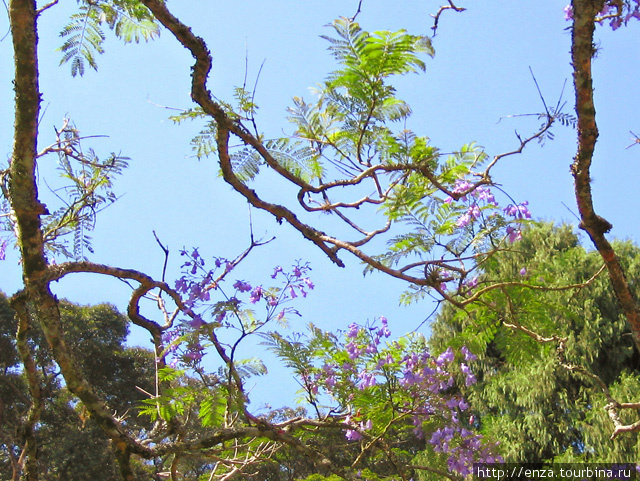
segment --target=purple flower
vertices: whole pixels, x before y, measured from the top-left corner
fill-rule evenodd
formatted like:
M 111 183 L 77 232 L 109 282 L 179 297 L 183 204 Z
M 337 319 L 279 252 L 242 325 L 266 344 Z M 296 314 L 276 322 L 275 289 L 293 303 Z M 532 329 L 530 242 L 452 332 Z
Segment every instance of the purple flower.
M 7 243 L 4 239 L 0 241 L 0 260 L 5 260 L 6 258 L 6 253 Z
M 477 204 L 474 203 L 468 210 L 468 214 L 471 218 L 476 219 L 480 218 L 481 212 Z
M 357 324 L 353 323 L 348 326 L 349 328 L 347 335 L 348 338 L 353 338 L 357 337 L 359 330 L 359 328 Z
M 601 11 L 599 12 L 598 16 L 603 16 L 608 15 L 612 7 L 609 5 L 605 5 Z
M 289 286 L 289 294 L 291 298 L 295 298 L 298 297 L 294 290 L 293 286 Z
M 473 373 L 468 373 L 465 380 L 465 384 L 467 387 L 472 385 L 476 383 L 478 381 Z
M 471 221 L 471 217 L 468 213 L 464 213 L 466 214 L 461 215 L 456 222 L 456 226 L 460 228 L 461 228 L 465 227 L 469 225 Z
M 349 358 L 353 360 L 358 358 L 360 356 L 361 352 L 360 350 L 354 342 L 349 342 L 345 347 L 349 356 Z
M 509 242 L 514 244 L 514 242 L 522 239 L 522 234 L 520 230 L 518 229 L 513 228 L 512 226 L 508 226 L 506 230 Z
M 436 360 L 436 365 L 441 366 L 445 363 L 453 362 L 454 358 L 454 353 L 451 347 L 450 346 L 447 350 L 440 354 Z
M 451 191 L 456 194 L 460 194 L 469 190 L 473 187 L 473 184 L 465 180 L 461 179 L 457 179 L 455 185 L 454 189 Z M 466 200 L 466 194 L 462 199 L 463 201 Z
M 251 290 L 252 288 L 250 284 L 243 281 L 237 280 L 233 285 L 233 287 L 237 290 L 241 292 L 247 292 Z
M 531 214 L 527 207 L 529 201 L 525 201 L 516 205 L 511 204 L 502 210 L 507 214 L 514 217 L 518 219 L 524 219 L 522 218 L 531 219 Z
M 256 286 L 252 291 L 249 298 L 250 302 L 254 304 L 259 301 L 262 297 L 263 294 L 263 290 L 261 286 Z
M 616 30 L 621 26 L 623 21 L 621 17 L 614 17 L 616 18 L 611 19 L 610 24 L 611 28 L 615 31 Z
M 279 272 L 280 274 L 283 270 L 281 266 L 276 266 L 272 275 L 271 276 L 272 279 L 275 279 L 277 276 Z
M 305 277 L 303 280 L 305 284 L 306 284 L 309 289 L 314 289 L 314 284 L 309 277 Z
M 189 287 L 189 284 L 187 280 L 183 277 L 175 281 L 175 288 L 178 292 L 182 292 L 183 293 L 187 291 Z
M 568 21 L 573 19 L 573 9 L 571 5 L 567 5 L 563 10 L 565 14 L 565 20 Z
M 475 288 L 478 284 L 478 278 L 477 276 L 468 280 L 464 283 L 467 287 L 471 288 Z
M 192 319 L 188 321 L 188 323 L 192 328 L 197 329 L 198 329 L 204 325 L 205 323 L 201 317 L 202 316 L 196 315 L 192 318 Z
M 497 205 L 497 203 L 494 196 L 490 190 L 489 188 L 481 187 L 479 187 L 474 193 L 474 194 L 478 199 L 483 200 L 488 204 L 492 204 Z
M 391 333 L 389 329 L 388 328 L 388 321 L 384 316 L 380 316 L 380 319 L 382 324 L 381 328 L 377 331 L 376 335 L 380 338 L 383 337 L 387 338 L 390 337 Z
M 375 375 L 366 371 L 363 371 L 363 372 L 358 375 L 360 376 L 358 376 L 361 380 L 358 386 L 360 390 L 363 390 L 369 387 L 371 387 L 375 385 Z
M 347 440 L 354 441 L 362 439 L 362 435 L 358 432 L 354 430 L 347 430 L 345 436 Z
M 477 356 L 469 351 L 469 350 L 466 346 L 462 346 L 461 351 L 466 361 L 475 361 L 477 358 Z
M 524 266 L 519 272 L 519 273 L 521 276 L 525 276 L 527 274 L 527 270 Z

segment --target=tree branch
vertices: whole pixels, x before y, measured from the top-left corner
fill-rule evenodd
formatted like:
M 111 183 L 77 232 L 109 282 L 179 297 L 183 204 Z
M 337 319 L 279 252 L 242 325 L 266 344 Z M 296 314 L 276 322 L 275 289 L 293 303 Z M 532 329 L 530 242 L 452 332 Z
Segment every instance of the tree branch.
M 575 183 L 575 191 L 580 218 L 580 227 L 586 231 L 606 264 L 613 289 L 626 317 L 632 333 L 636 348 L 640 351 L 640 310 L 626 278 L 625 273 L 613 248 L 604 235 L 613 227 L 608 221 L 596 214 L 593 204 L 590 171 L 598 135 L 594 102 L 591 61 L 595 54 L 594 34 L 596 17 L 605 4 L 604 0 L 573 0 L 572 4 L 574 21 L 572 32 L 572 46 L 571 50 L 574 82 L 576 94 L 576 107 L 578 130 L 578 150 L 571 168 Z

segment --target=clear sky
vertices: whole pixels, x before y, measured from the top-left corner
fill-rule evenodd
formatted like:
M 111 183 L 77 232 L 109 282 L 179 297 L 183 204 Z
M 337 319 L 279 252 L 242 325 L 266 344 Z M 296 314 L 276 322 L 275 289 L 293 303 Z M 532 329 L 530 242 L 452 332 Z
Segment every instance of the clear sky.
M 65 1 L 41 17 L 40 38 L 41 88 L 43 94 L 40 148 L 47 145 L 67 115 L 85 135 L 109 135 L 107 139 L 95 139 L 91 146 L 101 155 L 119 151 L 133 160 L 116 188 L 123 198 L 100 214 L 93 236 L 96 262 L 137 269 L 159 277 L 164 258 L 154 239 L 153 229 L 171 252 L 168 280 L 179 276 L 179 248 L 198 246 L 203 256 L 233 257 L 249 243 L 249 209 L 243 199 L 219 178 L 215 158 L 195 160 L 188 144 L 200 124 L 174 125 L 168 118 L 173 112 L 162 107 L 190 108 L 190 54 L 166 31 L 154 43 L 124 46 L 109 35 L 105 54 L 98 58 L 99 72 L 88 71 L 83 78 L 71 78 L 68 66 L 59 67 L 59 33 L 77 2 Z M 409 102 L 415 112 L 407 126 L 447 153 L 475 140 L 492 156 L 518 147 L 515 131 L 527 137 L 541 122 L 533 117 L 506 117 L 544 111 L 531 74 L 532 70 L 548 105 L 555 105 L 564 87 L 565 112 L 574 111 L 569 62 L 570 32 L 562 10 L 566 2 L 553 0 L 459 1 L 468 11 L 444 13 L 434 43 L 436 58 L 427 60 L 427 73 L 398 79 L 399 96 Z M 258 125 L 270 138 L 292 132 L 284 117 L 293 96 L 308 96 L 308 88 L 321 81 L 335 66 L 320 35 L 332 33 L 324 26 L 338 16 L 353 16 L 358 0 L 288 1 L 173 1 L 168 2 L 175 14 L 207 40 L 215 63 L 208 86 L 217 98 L 229 101 L 234 86 L 242 85 L 247 65 L 248 86 L 253 86 L 262 64 L 255 99 L 259 106 Z M 363 277 L 360 262 L 344 253 L 347 269 L 338 268 L 289 226 L 277 224 L 270 216 L 253 211 L 254 234 L 258 237 L 276 236 L 276 241 L 255 251 L 236 276 L 257 283 L 266 282 L 274 264 L 290 265 L 296 258 L 311 261 L 316 290 L 297 306 L 304 316 L 293 329 L 300 330 L 310 321 L 326 329 L 338 329 L 385 314 L 395 335 L 416 329 L 432 311 L 433 303 L 426 302 L 406 308 L 397 306 L 404 284 L 380 274 Z M 615 32 L 601 27 L 598 32 L 600 51 L 595 63 L 595 89 L 600 135 L 593 170 L 596 211 L 614 224 L 613 236 L 638 240 L 638 187 L 640 146 L 625 149 L 632 143 L 630 129 L 640 135 L 640 97 L 635 93 L 640 65 L 640 25 L 632 24 Z M 528 200 L 533 216 L 548 220 L 575 222 L 575 204 L 569 167 L 577 145 L 574 130 L 557 125 L 554 141 L 532 145 L 522 155 L 509 157 L 494 171 L 494 178 L 518 201 Z M 438 1 L 364 0 L 358 20 L 366 31 L 404 29 L 416 34 L 429 34 Z M 124 311 L 129 289 L 124 284 L 91 276 L 77 276 L 53 286 L 58 295 L 80 303 L 111 302 Z M 0 43 L 0 136 L 1 164 L 5 165 L 11 151 L 13 50 L 8 35 Z M 9 295 L 20 288 L 20 271 L 14 251 L 0 265 L 0 288 Z M 52 199 L 43 180 L 53 172 L 57 158 L 43 158 L 38 169 L 43 197 Z M 277 404 L 282 400 L 267 388 L 254 395 Z M 0 17 L 0 38 L 9 30 L 6 15 Z M 147 336 L 138 334 L 131 342 L 142 344 Z

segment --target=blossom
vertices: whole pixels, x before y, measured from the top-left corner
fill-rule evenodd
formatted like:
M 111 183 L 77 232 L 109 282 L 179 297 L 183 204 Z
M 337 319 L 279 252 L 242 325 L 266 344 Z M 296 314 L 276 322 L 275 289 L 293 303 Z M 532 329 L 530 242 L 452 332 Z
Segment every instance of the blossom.
M 349 358 L 353 360 L 358 358 L 360 356 L 361 352 L 361 351 L 354 342 L 349 342 L 345 347 L 349 356 Z
M 353 323 L 348 326 L 349 328 L 347 335 L 348 338 L 353 338 L 357 337 L 359 330 L 359 328 L 357 324 Z
M 469 214 L 465 213 L 466 214 L 461 215 L 456 222 L 457 227 L 462 228 L 467 226 L 471 222 L 471 218 Z
M 523 267 L 519 272 L 519 273 L 521 276 L 525 276 L 527 274 L 527 270 L 526 267 Z
M 252 291 L 249 298 L 250 302 L 254 304 L 259 301 L 262 297 L 263 294 L 263 290 L 261 286 L 256 286 Z
M 204 325 L 205 323 L 203 320 L 200 315 L 195 315 L 192 319 L 188 321 L 188 324 L 195 329 L 198 329 Z
M 531 219 L 531 214 L 527 206 L 529 201 L 525 201 L 516 205 L 510 204 L 502 210 L 507 214 L 514 217 L 518 219 L 524 219 L 522 218 Z
M 467 287 L 472 288 L 476 287 L 478 284 L 478 277 L 476 276 L 468 280 L 464 283 Z
M 483 187 L 478 187 L 474 193 L 474 194 L 478 199 L 483 200 L 488 204 L 493 204 L 497 206 L 497 203 L 494 196 L 489 188 Z
M 381 328 L 377 331 L 377 334 L 376 334 L 378 338 L 384 337 L 386 338 L 390 337 L 391 333 L 389 329 L 388 328 L 388 320 L 383 316 L 381 316 L 380 319 L 382 324 Z
M 478 381 L 473 373 L 468 373 L 465 380 L 465 385 L 468 387 L 476 383 Z
M 440 354 L 436 360 L 436 364 L 440 366 L 445 363 L 454 361 L 454 355 L 453 351 L 451 347 L 450 346 L 447 350 Z
M 477 358 L 477 356 L 469 351 L 469 350 L 466 346 L 462 346 L 461 350 L 460 350 L 464 357 L 466 361 L 475 361 Z
M 251 290 L 252 288 L 250 284 L 246 282 L 238 280 L 233 284 L 233 287 L 237 290 L 241 292 L 247 292 Z
M 7 243 L 4 239 L 0 241 L 0 260 L 5 260 L 6 258 L 6 251 Z
M 469 216 L 474 219 L 478 219 L 480 217 L 481 213 L 481 212 L 477 204 L 474 203 L 470 208 L 469 206 L 468 212 Z
M 508 226 L 506 230 L 509 242 L 514 244 L 514 242 L 522 239 L 522 234 L 520 230 L 515 228 L 511 226 Z
M 457 179 L 455 185 L 454 189 L 452 191 L 453 193 L 458 194 L 468 191 L 472 188 L 473 188 L 473 184 L 465 180 L 461 179 Z M 465 197 L 462 197 L 462 200 L 466 200 L 466 194 Z
M 572 5 L 568 4 L 570 5 L 565 6 L 563 10 L 565 14 L 565 20 L 568 21 L 573 19 L 573 10 Z
M 354 430 L 347 430 L 347 431 L 345 435 L 346 439 L 353 441 L 357 440 L 362 439 L 362 435 L 358 432 Z
M 363 390 L 369 387 L 371 387 L 375 385 L 375 377 L 373 373 L 370 373 L 366 371 L 362 371 L 358 376 L 361 380 L 358 386 L 360 390 Z
M 271 276 L 272 279 L 275 279 L 277 276 L 279 272 L 280 274 L 283 270 L 281 266 L 276 266 L 272 275 Z
M 185 353 L 185 358 L 190 361 L 196 362 L 200 360 L 203 356 L 203 353 L 200 351 L 187 351 L 189 352 Z

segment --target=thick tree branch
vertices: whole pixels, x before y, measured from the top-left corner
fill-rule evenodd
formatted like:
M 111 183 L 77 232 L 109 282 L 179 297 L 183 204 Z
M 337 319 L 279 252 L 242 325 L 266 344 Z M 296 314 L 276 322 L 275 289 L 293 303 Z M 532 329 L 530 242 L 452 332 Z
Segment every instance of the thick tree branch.
M 80 372 L 64 340 L 57 300 L 48 287 L 50 282 L 40 216 L 46 213 L 46 207 L 39 201 L 35 175 L 36 167 L 38 126 L 40 99 L 38 79 L 37 34 L 37 16 L 35 0 L 12 0 L 9 9 L 14 51 L 15 76 L 14 81 L 16 95 L 15 104 L 14 143 L 9 171 L 8 192 L 16 222 L 18 244 L 21 250 L 23 277 L 25 289 L 13 296 L 14 302 L 17 306 L 25 296 L 33 306 L 34 312 L 41 325 L 47 341 L 65 379 L 67 388 L 85 404 L 96 421 L 114 442 L 116 449 L 125 450 L 132 446 L 139 452 L 147 454 L 147 450 L 136 444 L 115 419 L 106 405 L 98 396 Z
M 24 441 L 24 446 L 18 464 L 21 470 L 24 470 L 24 481 L 37 481 L 39 476 L 38 463 L 38 450 L 35 427 L 39 420 L 44 406 L 42 388 L 41 376 L 31 352 L 28 342 L 28 333 L 30 328 L 29 315 L 24 297 L 12 303 L 12 307 L 15 311 L 18 324 L 16 339 L 17 348 L 24 367 L 24 371 L 29 391 L 31 404 L 26 421 L 21 428 L 21 436 Z
M 578 150 L 571 168 L 575 181 L 575 190 L 578 208 L 581 220 L 580 227 L 586 231 L 606 264 L 614 291 L 629 324 L 636 346 L 640 351 L 640 310 L 615 251 L 604 235 L 613 227 L 608 221 L 596 214 L 593 204 L 590 173 L 590 169 L 598 136 L 591 65 L 595 52 L 594 38 L 595 18 L 604 6 L 604 0 L 572 0 L 574 21 L 572 35 L 572 46 L 571 50 L 574 82 L 576 94 L 576 107 L 578 130 Z

